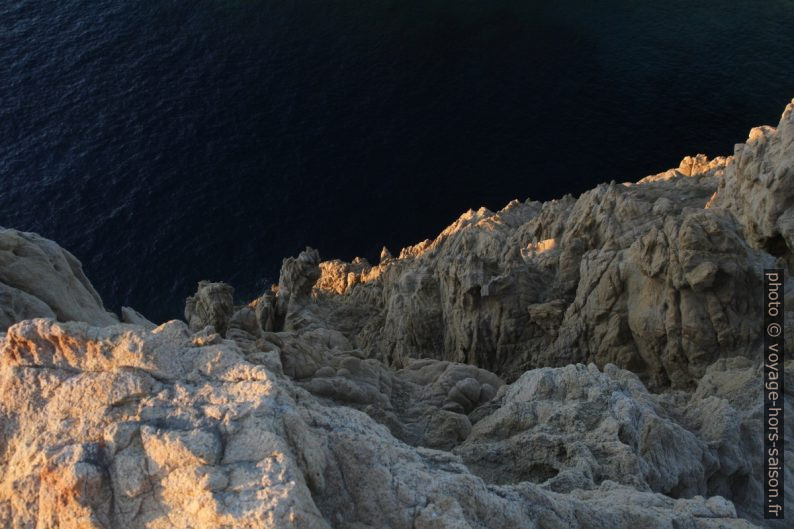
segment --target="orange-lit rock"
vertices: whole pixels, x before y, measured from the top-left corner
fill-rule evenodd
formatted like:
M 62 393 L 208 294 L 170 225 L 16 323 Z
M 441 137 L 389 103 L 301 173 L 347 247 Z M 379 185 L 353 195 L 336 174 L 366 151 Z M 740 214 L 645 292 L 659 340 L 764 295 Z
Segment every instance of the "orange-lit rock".
M 478 528 L 738 529 L 763 526 L 782 529 L 786 524 L 761 520 L 761 493 L 760 274 L 766 266 L 792 267 L 794 124 L 790 105 L 777 128 L 757 128 L 731 158 L 686 157 L 678 168 L 629 184 L 603 184 L 581 195 L 542 203 L 513 201 L 500 211 L 469 210 L 436 238 L 405 249 L 396 258 L 384 250 L 379 263 L 325 261 L 311 248 L 283 263 L 278 285 L 247 305 L 234 306 L 232 286 L 202 282 L 187 304 L 185 319 L 155 326 L 129 307 L 122 310 L 122 322 L 107 312 L 74 258 L 50 240 L 0 229 L 0 527 L 12 529 Z M 794 452 L 786 451 L 787 503 L 794 501 Z M 788 280 L 787 330 L 794 335 L 794 283 Z M 794 419 L 787 417 L 787 436 L 794 439 Z M 784 365 L 787 377 L 794 376 L 794 360 Z M 784 397 L 789 412 L 794 405 L 789 392 Z

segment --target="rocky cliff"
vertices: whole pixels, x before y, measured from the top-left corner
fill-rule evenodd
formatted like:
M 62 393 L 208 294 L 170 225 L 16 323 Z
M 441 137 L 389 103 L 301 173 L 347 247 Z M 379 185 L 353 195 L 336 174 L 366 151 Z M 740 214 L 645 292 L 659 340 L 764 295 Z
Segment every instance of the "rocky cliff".
M 385 248 L 379 263 L 323 261 L 314 249 L 285 260 L 278 285 L 249 304 L 236 305 L 232 286 L 204 281 L 186 302 L 185 319 L 156 326 L 128 307 L 117 317 L 107 312 L 73 256 L 52 242 L 32 234 L 0 229 L 0 527 L 16 528 L 494 528 L 705 528 L 786 527 L 762 520 L 762 269 L 794 266 L 794 101 L 776 128 L 760 127 L 727 158 L 687 157 L 678 168 L 629 184 L 604 184 L 582 195 L 544 203 L 514 201 L 500 211 L 468 211 L 435 239 L 405 249 L 395 258 Z M 794 284 L 787 282 L 786 328 L 794 336 Z M 787 449 L 787 501 L 794 499 L 794 454 Z M 788 412 L 786 436 L 794 440 L 794 420 Z M 791 391 L 784 396 L 789 413 L 794 403 Z

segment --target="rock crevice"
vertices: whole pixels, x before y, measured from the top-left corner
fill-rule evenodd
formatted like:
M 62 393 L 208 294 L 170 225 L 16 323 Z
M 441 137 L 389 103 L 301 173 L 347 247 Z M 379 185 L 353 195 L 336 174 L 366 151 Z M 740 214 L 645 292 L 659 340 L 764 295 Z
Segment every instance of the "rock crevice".
M 762 519 L 761 275 L 765 267 L 782 267 L 786 275 L 786 330 L 794 336 L 794 286 L 789 279 L 794 241 L 794 118 L 791 103 L 776 128 L 760 127 L 728 158 L 686 157 L 678 168 L 629 184 L 603 184 L 581 195 L 543 203 L 513 201 L 500 211 L 469 210 L 436 238 L 392 254 L 384 248 L 379 263 L 323 261 L 313 248 L 284 260 L 278 285 L 247 305 L 235 305 L 232 286 L 203 281 L 186 303 L 185 320 L 156 325 L 126 306 L 120 320 L 107 312 L 73 256 L 50 240 L 13 230 L 0 230 L 0 526 L 12 529 L 320 528 L 385 529 L 539 528 L 684 529 L 785 527 L 785 523 Z M 786 502 L 794 501 L 794 453 L 786 449 Z M 794 440 L 793 392 L 785 392 L 786 436 Z M 783 366 L 787 376 L 794 374 L 791 346 Z

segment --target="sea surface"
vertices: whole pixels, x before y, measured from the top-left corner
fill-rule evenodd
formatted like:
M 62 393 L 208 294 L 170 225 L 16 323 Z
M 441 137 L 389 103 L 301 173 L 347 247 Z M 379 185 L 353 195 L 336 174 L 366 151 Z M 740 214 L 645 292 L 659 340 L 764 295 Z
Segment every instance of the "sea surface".
M 311 244 L 326 258 L 377 257 L 383 244 L 393 250 L 432 237 L 468 208 L 500 208 L 513 198 L 550 199 L 568 193 L 577 194 L 603 181 L 631 181 L 676 165 L 686 154 L 728 155 L 753 125 L 776 124 L 784 105 L 794 97 L 794 0 L 455 0 L 194 0 L 188 1 L 10 0 L 0 3 L 0 225 L 37 232 L 58 242 L 77 256 L 110 309 L 129 304 L 157 322 L 181 315 L 184 300 L 201 278 L 233 283 L 239 301 L 252 298 L 276 280 L 282 259 Z

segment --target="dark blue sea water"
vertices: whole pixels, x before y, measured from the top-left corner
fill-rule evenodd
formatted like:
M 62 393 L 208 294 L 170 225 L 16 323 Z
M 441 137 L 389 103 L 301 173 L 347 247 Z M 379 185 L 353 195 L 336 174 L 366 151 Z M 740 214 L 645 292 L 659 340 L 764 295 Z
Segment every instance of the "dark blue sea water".
M 775 123 L 794 91 L 794 0 L 477 0 L 194 0 L 190 1 L 10 0 L 0 4 L 0 225 L 35 231 L 58 241 L 82 259 L 87 273 L 111 308 L 128 303 L 155 320 L 177 316 L 198 279 L 226 280 L 237 286 L 239 299 L 251 298 L 277 277 L 281 259 L 310 244 L 327 257 L 376 256 L 384 243 L 393 250 L 434 235 L 470 206 L 498 208 L 513 198 L 547 199 L 584 190 L 600 182 L 633 180 L 675 165 L 685 153 L 728 154 L 754 124 Z

